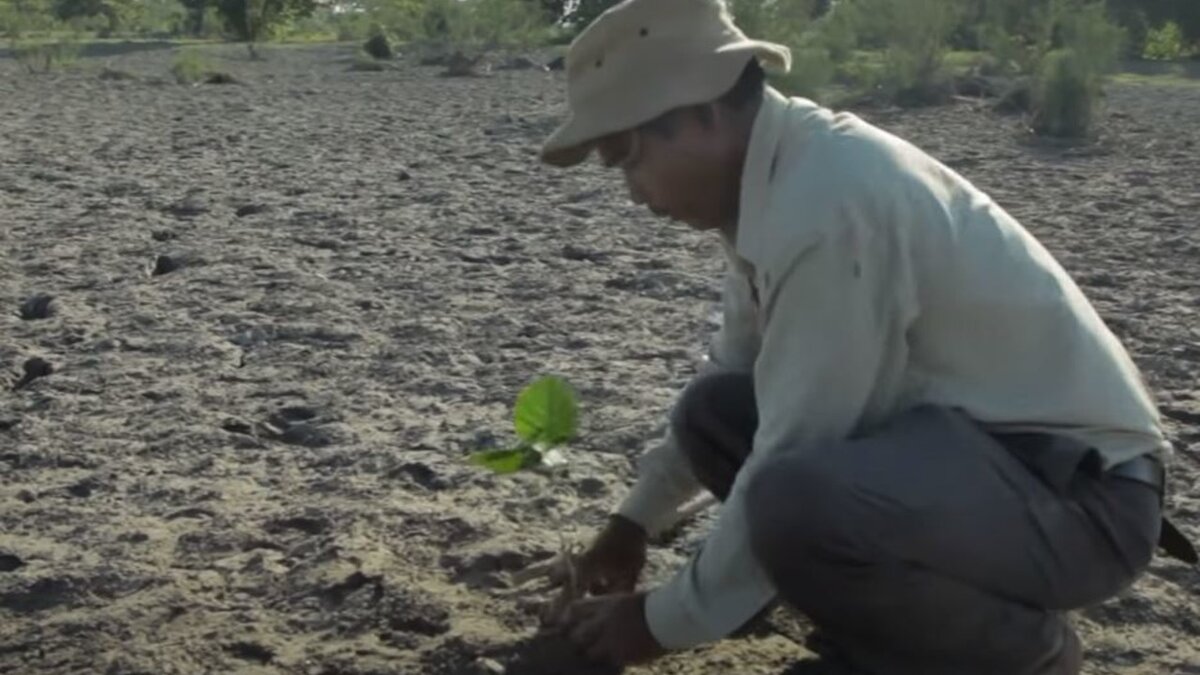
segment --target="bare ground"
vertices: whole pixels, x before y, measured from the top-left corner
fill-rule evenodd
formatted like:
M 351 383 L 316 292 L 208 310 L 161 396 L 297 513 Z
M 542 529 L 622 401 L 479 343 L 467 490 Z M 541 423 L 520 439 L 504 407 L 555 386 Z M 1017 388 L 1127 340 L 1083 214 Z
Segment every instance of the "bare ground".
M 661 414 L 693 370 L 718 296 L 719 255 L 709 238 L 656 222 L 624 200 L 620 183 L 594 167 L 564 174 L 538 166 L 535 149 L 561 113 L 561 75 L 528 71 L 444 80 L 435 68 L 408 66 L 382 72 L 350 72 L 351 50 L 329 46 L 273 49 L 265 62 L 249 62 L 237 48 L 209 52 L 243 84 L 188 87 L 169 82 L 169 50 L 115 55 L 110 64 L 137 79 L 100 79 L 96 59 L 70 73 L 33 77 L 0 60 L 0 367 L 10 383 L 0 393 L 0 673 L 483 673 L 482 655 L 517 673 L 583 672 L 538 666 L 518 645 L 532 633 L 537 596 L 513 591 L 504 573 L 555 552 L 561 535 L 585 538 L 632 480 L 631 461 L 661 429 Z M 1161 402 L 1178 452 L 1169 506 L 1191 536 L 1200 531 L 1200 87 L 1127 85 L 1112 90 L 1104 141 L 1082 150 L 1019 143 L 1018 122 L 969 104 L 913 112 L 865 111 L 864 116 L 916 142 L 992 193 L 1058 255 L 1129 347 Z M 1079 615 L 1091 674 L 1200 674 L 1200 572 L 1161 558 L 1131 592 Z M 509 438 L 508 406 L 519 387 L 544 372 L 561 372 L 576 385 L 585 404 L 584 434 L 565 473 L 493 478 L 462 462 L 473 444 Z M 754 636 L 663 660 L 644 673 L 782 673 L 803 654 L 798 626 L 781 617 Z M 650 575 L 662 579 L 697 544 L 703 519 L 654 550 Z

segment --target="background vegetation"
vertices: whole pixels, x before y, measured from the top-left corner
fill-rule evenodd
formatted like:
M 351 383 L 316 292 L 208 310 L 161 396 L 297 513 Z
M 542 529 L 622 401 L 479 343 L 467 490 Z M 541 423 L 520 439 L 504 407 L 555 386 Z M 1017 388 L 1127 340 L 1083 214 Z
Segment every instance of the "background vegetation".
M 788 44 L 795 53 L 795 71 L 774 81 L 791 93 L 827 100 L 848 96 L 904 105 L 936 104 L 962 92 L 965 80 L 973 91 L 983 88 L 1029 116 L 1031 128 L 1044 135 L 1089 136 L 1103 98 L 1103 82 L 1122 59 L 1173 61 L 1200 57 L 1200 3 L 1196 0 L 905 0 L 727 0 L 738 24 L 750 35 Z M 370 52 L 389 58 L 392 45 L 435 46 L 472 51 L 564 45 L 615 0 L 0 0 L 0 34 L 9 41 L 12 52 L 31 71 L 51 70 L 72 64 L 84 39 L 232 40 L 245 42 L 327 40 L 354 41 L 377 40 Z

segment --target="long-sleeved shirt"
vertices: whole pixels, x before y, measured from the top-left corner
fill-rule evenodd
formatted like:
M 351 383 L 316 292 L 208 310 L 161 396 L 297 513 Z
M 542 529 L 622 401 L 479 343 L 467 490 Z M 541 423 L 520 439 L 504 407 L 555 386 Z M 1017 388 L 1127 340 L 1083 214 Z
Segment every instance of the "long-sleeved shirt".
M 726 637 L 766 606 L 777 593 L 749 546 L 744 498 L 749 477 L 771 456 L 808 450 L 866 432 L 902 411 L 925 403 L 961 409 L 990 430 L 1051 432 L 1079 439 L 1098 450 L 1106 467 L 1148 452 L 1167 459 L 1170 453 L 1155 406 L 1134 363 L 1070 277 L 1038 241 L 982 191 L 916 147 L 847 113 L 835 113 L 802 98 L 787 99 L 769 87 L 753 127 L 744 167 L 736 235 L 725 242 L 729 266 L 723 294 L 724 320 L 712 343 L 707 368 L 752 372 L 760 419 L 750 454 L 702 547 L 670 581 L 647 594 L 646 617 L 650 630 L 665 648 L 681 649 Z M 636 484 L 617 510 L 654 534 L 671 525 L 678 508 L 701 490 L 677 444 L 669 435 L 642 458 Z

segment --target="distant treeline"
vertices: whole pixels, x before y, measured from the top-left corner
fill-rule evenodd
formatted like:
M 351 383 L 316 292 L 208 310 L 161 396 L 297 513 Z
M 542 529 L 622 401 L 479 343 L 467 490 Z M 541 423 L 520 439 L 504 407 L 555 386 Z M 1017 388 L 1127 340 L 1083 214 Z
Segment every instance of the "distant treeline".
M 526 40 L 564 42 L 616 1 L 612 0 L 0 0 L 0 30 L 6 35 L 70 28 L 89 31 L 101 36 L 210 37 L 251 40 L 291 37 L 358 39 L 384 29 L 403 39 L 477 39 L 501 43 Z M 990 35 L 999 30 L 1029 40 L 1038 39 L 1039 23 L 1067 6 L 1101 4 L 1110 20 L 1124 30 L 1123 51 L 1127 56 L 1186 55 L 1200 48 L 1200 0 L 947 0 L 935 11 L 951 13 L 954 26 L 946 46 L 953 50 L 987 50 Z M 749 33 L 762 32 L 797 38 L 812 22 L 833 13 L 847 14 L 879 4 L 874 0 L 729 0 L 734 14 Z M 855 31 L 858 47 L 873 48 L 872 26 L 859 24 L 838 29 Z M 918 14 L 930 3 L 906 1 L 894 4 L 918 6 Z

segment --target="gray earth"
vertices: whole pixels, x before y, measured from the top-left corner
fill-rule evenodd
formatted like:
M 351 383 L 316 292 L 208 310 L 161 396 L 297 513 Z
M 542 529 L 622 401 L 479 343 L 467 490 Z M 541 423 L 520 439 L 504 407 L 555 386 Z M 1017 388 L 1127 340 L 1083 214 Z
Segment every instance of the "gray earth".
M 632 461 L 661 430 L 662 414 L 694 369 L 713 315 L 722 270 L 718 246 L 705 236 L 659 222 L 626 201 L 620 181 L 595 167 L 562 173 L 537 164 L 536 148 L 562 115 L 563 79 L 558 71 L 488 69 L 479 77 L 452 80 L 411 60 L 380 72 L 351 72 L 354 46 L 271 47 L 262 63 L 229 46 L 206 52 L 241 84 L 178 86 L 168 73 L 174 50 L 159 49 L 86 59 L 72 72 L 34 77 L 0 59 L 0 373 L 0 673 L 400 673 L 539 672 L 534 613 L 547 593 L 512 588 L 506 574 L 589 535 L 633 479 Z M 1017 120 L 969 103 L 917 111 L 863 110 L 863 116 L 917 143 L 980 185 L 1038 235 L 1070 270 L 1145 372 L 1178 453 L 1169 504 L 1186 532 L 1200 536 L 1200 86 L 1113 86 L 1102 143 L 1074 149 L 1024 143 Z M 1123 596 L 1078 614 L 1091 674 L 1200 674 L 1200 572 L 1162 558 Z M 473 446 L 512 440 L 509 406 L 521 385 L 549 371 L 567 376 L 583 400 L 584 431 L 561 472 L 494 478 L 463 462 Z M 804 627 L 781 614 L 751 637 L 664 659 L 642 673 L 783 673 L 803 652 Z M 650 580 L 664 578 L 698 543 L 710 513 L 671 537 L 651 555 Z M 104 66 L 135 78 L 99 76 Z

